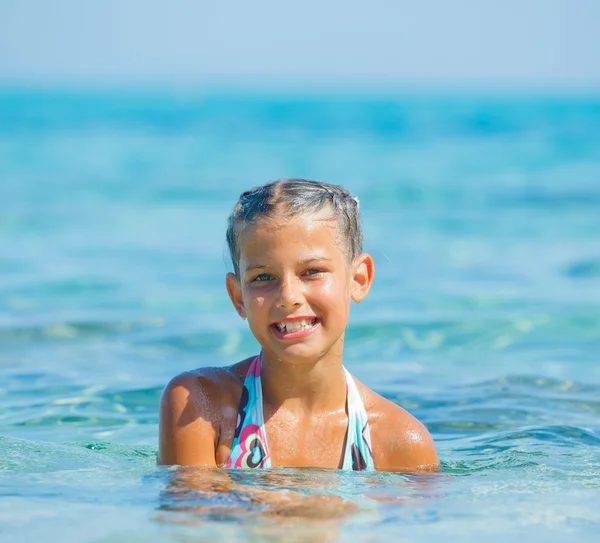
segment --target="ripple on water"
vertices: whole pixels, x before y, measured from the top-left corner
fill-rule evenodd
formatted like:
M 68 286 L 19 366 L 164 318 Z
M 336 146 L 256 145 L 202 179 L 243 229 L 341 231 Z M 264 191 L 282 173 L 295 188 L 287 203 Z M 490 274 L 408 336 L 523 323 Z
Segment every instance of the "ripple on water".
M 64 443 L 42 442 L 0 436 L 0 471 L 42 473 L 90 468 L 124 467 L 133 463 L 146 470 L 153 469 L 156 463 L 156 448 L 150 446 L 121 444 L 96 441 L 90 441 L 71 443 Z
M 12 386 L 6 396 L 4 411 L 1 415 L 0 424 L 7 426 L 21 426 L 30 428 L 63 427 L 107 429 L 136 425 L 155 425 L 158 421 L 158 404 L 162 391 L 162 387 L 117 391 L 111 392 L 102 387 L 55 386 L 51 383 L 45 384 L 46 380 L 42 375 L 33 380 L 30 375 L 24 382 L 24 387 Z
M 161 327 L 166 323 L 162 318 L 143 318 L 129 321 L 117 321 L 113 322 L 95 321 L 54 322 L 42 324 L 32 324 L 20 326 L 10 326 L 0 328 L 0 341 L 6 343 L 24 343 L 44 341 L 61 341 L 77 339 L 82 340 L 97 338 L 111 339 L 120 336 L 124 336 Z
M 552 442 L 556 445 L 567 447 L 571 447 L 581 445 L 600 446 L 600 437 L 593 432 L 571 426 L 565 425 L 563 426 L 527 427 L 516 430 L 497 433 L 494 436 L 485 438 L 485 442 L 491 444 L 520 441 L 526 441 L 535 443 L 542 447 L 544 446 L 544 442 Z
M 493 314 L 475 319 L 445 320 L 420 322 L 398 322 L 397 317 L 389 320 L 364 322 L 351 327 L 348 332 L 348 343 L 351 348 L 360 352 L 372 350 L 379 356 L 395 357 L 402 351 L 418 353 L 430 352 L 435 353 L 442 352 L 463 353 L 494 350 L 515 349 L 569 342 L 585 341 L 600 345 L 600 315 L 587 311 L 569 313 L 564 311 L 559 314 L 550 316 L 545 314 L 532 315 L 527 318 L 519 317 L 503 318 Z
M 534 470 L 536 477 L 578 478 L 587 485 L 600 478 L 600 427 L 598 423 L 598 398 L 600 387 L 589 383 L 530 375 L 510 375 L 499 378 L 446 388 L 430 397 L 423 395 L 385 395 L 390 399 L 408 409 L 423 420 L 436 439 L 445 472 L 456 475 L 467 475 L 494 470 Z

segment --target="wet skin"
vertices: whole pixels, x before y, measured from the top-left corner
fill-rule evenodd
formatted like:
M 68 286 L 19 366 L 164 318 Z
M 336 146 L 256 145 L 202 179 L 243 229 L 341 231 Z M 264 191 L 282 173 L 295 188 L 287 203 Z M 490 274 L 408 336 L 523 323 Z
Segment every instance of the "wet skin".
M 240 237 L 240 276 L 227 274 L 227 291 L 240 317 L 247 319 L 252 332 L 262 346 L 262 378 L 265 427 L 273 466 L 339 468 L 342 464 L 347 425 L 345 381 L 342 365 L 344 334 L 348 321 L 351 301 L 360 302 L 367 296 L 375 269 L 370 255 L 363 254 L 350 262 L 333 220 L 317 215 L 304 215 L 293 218 L 262 219 L 247 227 Z M 161 401 L 160 426 L 160 463 L 219 467 L 227 459 L 232 443 L 243 382 L 250 362 L 250 358 L 227 368 L 203 368 L 177 376 L 168 384 Z M 375 467 L 379 470 L 402 471 L 435 470 L 438 462 L 432 439 L 424 426 L 404 410 L 357 382 L 369 419 Z

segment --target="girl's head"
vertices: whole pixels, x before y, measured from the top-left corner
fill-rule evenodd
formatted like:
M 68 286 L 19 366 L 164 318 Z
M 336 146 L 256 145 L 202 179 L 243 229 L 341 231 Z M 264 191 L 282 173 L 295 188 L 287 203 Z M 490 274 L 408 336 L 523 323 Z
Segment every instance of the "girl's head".
M 326 353 L 334 353 L 341 358 L 344 334 L 348 321 L 351 301 L 359 302 L 367 295 L 372 281 L 374 268 L 371 256 L 362 252 L 362 241 L 357 200 L 343 188 L 323 183 L 296 179 L 288 179 L 273 182 L 242 194 L 230 217 L 227 237 L 235 273 L 227 274 L 226 282 L 228 293 L 238 314 L 248 320 L 251 331 L 267 353 L 271 353 L 279 360 L 299 361 L 320 359 Z
M 342 187 L 321 182 L 301 179 L 282 179 L 252 189 L 243 193 L 234 207 L 228 221 L 227 240 L 235 274 L 239 278 L 240 247 L 244 230 L 249 226 L 261 221 L 271 219 L 282 221 L 306 214 L 316 215 L 321 219 L 328 219 L 336 222 L 339 243 L 350 263 L 362 253 L 362 234 L 360 222 L 358 199 Z

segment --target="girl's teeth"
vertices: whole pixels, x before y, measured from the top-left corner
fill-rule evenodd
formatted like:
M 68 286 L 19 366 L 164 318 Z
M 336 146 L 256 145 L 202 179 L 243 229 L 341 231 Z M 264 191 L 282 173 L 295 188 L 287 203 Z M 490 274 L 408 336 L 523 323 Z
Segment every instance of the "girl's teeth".
M 285 322 L 277 324 L 277 328 L 278 328 L 280 332 L 290 333 L 309 328 L 312 326 L 312 320 L 301 319 L 297 321 Z

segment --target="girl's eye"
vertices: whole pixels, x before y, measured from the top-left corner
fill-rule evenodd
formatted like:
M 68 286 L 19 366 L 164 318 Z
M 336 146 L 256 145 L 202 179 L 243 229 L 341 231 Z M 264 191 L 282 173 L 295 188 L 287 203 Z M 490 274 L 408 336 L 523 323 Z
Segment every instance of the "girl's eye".
M 252 282 L 264 282 L 268 281 L 273 277 L 269 274 L 265 273 L 261 274 L 260 274 L 253 279 Z
M 305 275 L 312 276 L 318 275 L 322 273 L 324 271 L 320 269 L 310 269 L 305 272 Z

